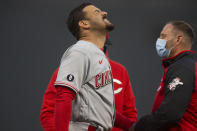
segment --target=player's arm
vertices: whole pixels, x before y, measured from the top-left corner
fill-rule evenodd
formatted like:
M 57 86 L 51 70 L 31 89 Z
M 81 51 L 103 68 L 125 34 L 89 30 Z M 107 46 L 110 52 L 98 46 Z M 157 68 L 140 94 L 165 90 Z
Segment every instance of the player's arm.
M 148 131 L 168 130 L 170 128 L 180 122 L 181 119 L 184 114 L 187 107 L 190 101 L 194 87 L 194 81 L 195 77 L 194 76 L 194 72 L 189 69 L 188 68 L 181 65 L 176 66 L 172 67 L 167 71 L 165 82 L 164 95 L 164 100 L 163 100 L 161 105 L 155 112 L 150 115 L 145 116 L 140 119 L 137 123 L 135 127 L 135 131 L 142 131 L 145 129 Z
M 73 52 L 66 52 L 62 59 L 57 77 L 55 84 L 56 89 L 57 89 L 56 103 L 55 116 L 55 127 L 56 131 L 68 131 L 69 129 L 69 122 L 71 117 L 72 109 L 72 100 L 74 100 L 76 95 L 79 91 L 86 78 L 89 67 L 89 60 L 87 56 L 81 53 L 76 51 L 71 51 Z
M 69 129 L 69 123 L 72 111 L 72 100 L 74 100 L 76 95 L 76 93 L 67 87 L 57 86 L 56 87 L 57 91 L 56 102 L 55 107 L 56 105 L 55 112 L 55 131 L 68 131 Z
M 124 115 L 131 119 L 131 120 L 136 122 L 137 120 L 137 112 L 135 104 L 135 97 L 133 91 L 131 87 L 131 82 L 130 84 L 129 76 L 126 70 L 125 71 L 125 79 L 126 83 L 125 87 L 124 96 L 123 113 L 123 115 Z
M 58 70 L 60 68 L 57 68 L 52 76 L 47 88 L 44 94 L 42 106 L 40 116 L 40 120 L 42 128 L 46 131 L 52 131 L 56 130 L 54 128 L 54 116 L 55 104 L 56 90 L 54 86 L 54 82 L 56 81 Z

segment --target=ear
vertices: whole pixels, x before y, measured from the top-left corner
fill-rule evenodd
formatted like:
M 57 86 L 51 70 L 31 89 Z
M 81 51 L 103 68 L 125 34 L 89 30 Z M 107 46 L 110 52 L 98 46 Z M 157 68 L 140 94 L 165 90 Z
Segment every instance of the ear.
M 83 29 L 89 29 L 90 27 L 90 25 L 88 21 L 86 20 L 82 20 L 78 22 L 79 27 Z
M 182 34 L 178 35 L 176 41 L 177 45 L 181 44 L 183 42 L 184 36 L 185 35 Z

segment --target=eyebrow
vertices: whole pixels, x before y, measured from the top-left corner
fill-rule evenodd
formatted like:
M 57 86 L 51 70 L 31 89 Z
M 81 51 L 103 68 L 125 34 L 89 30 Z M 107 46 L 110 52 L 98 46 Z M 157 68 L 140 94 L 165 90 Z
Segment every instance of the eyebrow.
M 160 36 L 165 37 L 168 35 L 161 33 Z
M 101 10 L 97 9 L 96 8 L 95 12 L 101 12 Z

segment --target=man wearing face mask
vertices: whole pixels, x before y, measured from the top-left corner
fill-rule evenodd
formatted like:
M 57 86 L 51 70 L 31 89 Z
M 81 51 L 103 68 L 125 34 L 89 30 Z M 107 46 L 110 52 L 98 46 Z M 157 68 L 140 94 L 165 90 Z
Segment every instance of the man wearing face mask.
M 164 27 L 156 43 L 156 48 L 158 55 L 162 58 L 162 66 L 164 67 L 164 71 L 161 83 L 157 90 L 157 91 L 152 111 L 150 115 L 143 116 L 136 124 L 133 128 L 134 131 L 197 131 L 197 65 L 196 56 L 194 52 L 190 50 L 193 42 L 194 37 L 194 33 L 192 27 L 188 23 L 181 21 L 173 21 L 167 23 Z

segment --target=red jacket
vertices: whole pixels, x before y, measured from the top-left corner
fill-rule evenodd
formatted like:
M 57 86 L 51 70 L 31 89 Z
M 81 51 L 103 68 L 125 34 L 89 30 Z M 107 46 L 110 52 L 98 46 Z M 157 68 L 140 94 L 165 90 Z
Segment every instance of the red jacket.
M 135 105 L 135 99 L 131 86 L 128 74 L 124 66 L 114 61 L 110 60 L 109 60 L 112 70 L 112 72 L 114 80 L 115 101 L 115 107 L 117 111 L 118 111 L 132 120 L 136 122 L 137 120 L 137 111 Z M 43 102 L 41 110 L 40 118 L 41 124 L 44 130 L 47 131 L 54 131 L 54 116 L 55 104 L 56 90 L 54 86 L 54 82 L 56 81 L 57 73 L 58 73 L 58 69 L 56 69 L 49 83 L 44 95 Z M 115 128 L 113 128 L 112 131 L 122 131 L 122 130 Z

